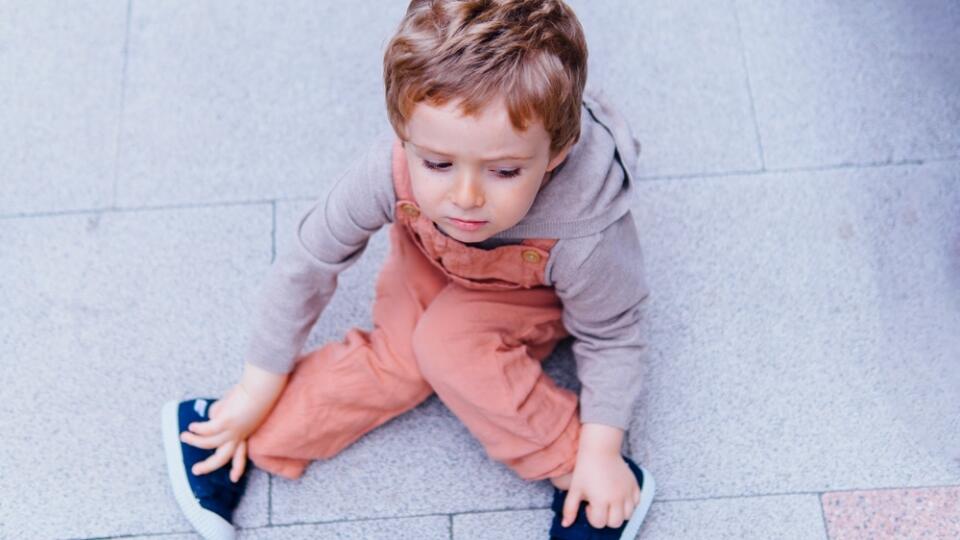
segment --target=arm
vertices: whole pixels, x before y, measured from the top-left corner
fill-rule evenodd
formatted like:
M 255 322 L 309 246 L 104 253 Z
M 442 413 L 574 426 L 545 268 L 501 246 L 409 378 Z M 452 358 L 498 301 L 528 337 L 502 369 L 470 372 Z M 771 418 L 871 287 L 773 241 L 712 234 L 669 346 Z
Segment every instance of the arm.
M 220 468 L 232 459 L 231 479 L 238 481 L 244 470 L 246 461 L 246 440 L 265 420 L 285 387 L 287 379 L 311 329 L 333 295 L 339 273 L 354 263 L 363 251 L 370 236 L 383 225 L 392 220 L 394 198 L 390 163 L 393 137 L 380 137 L 365 155 L 356 159 L 353 165 L 336 183 L 303 217 L 296 228 L 293 247 L 282 254 L 269 270 L 254 321 L 241 380 L 210 408 L 210 420 L 193 424 L 181 437 L 182 441 L 196 447 L 217 450 L 210 457 L 194 466 L 194 474 L 204 474 Z
M 577 458 L 563 512 L 563 525 L 568 525 L 574 520 L 581 501 L 588 501 L 587 518 L 593 527 L 619 527 L 639 501 L 639 486 L 621 454 L 624 432 L 629 424 L 634 401 L 639 393 L 646 345 L 642 322 L 642 303 L 649 296 L 643 273 L 643 262 L 632 218 L 627 214 L 595 239 L 589 253 L 579 257 L 567 256 L 575 262 L 557 260 L 554 271 L 556 288 L 564 306 L 564 324 L 575 338 L 573 349 L 581 386 L 581 432 Z

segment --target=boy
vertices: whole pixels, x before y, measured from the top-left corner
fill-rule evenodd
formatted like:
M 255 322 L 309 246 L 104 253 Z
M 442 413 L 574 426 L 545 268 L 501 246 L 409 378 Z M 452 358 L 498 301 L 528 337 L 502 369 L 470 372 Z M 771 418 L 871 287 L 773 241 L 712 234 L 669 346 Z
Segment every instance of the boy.
M 555 485 L 553 538 L 634 538 L 653 497 L 653 479 L 620 451 L 638 386 L 644 340 L 639 328 L 640 306 L 647 295 L 640 248 L 629 208 L 633 170 L 639 148 L 623 119 L 598 95 L 584 92 L 587 52 L 582 30 L 573 12 L 561 0 L 413 0 L 384 57 L 385 100 L 394 134 L 376 143 L 300 221 L 295 249 L 271 267 L 241 381 L 221 399 L 172 402 L 164 406 L 164 433 L 169 471 L 178 503 L 198 530 L 208 538 L 232 538 L 231 514 L 239 499 L 247 456 L 262 470 L 297 479 L 311 460 L 330 458 L 374 428 L 415 407 L 434 392 L 482 444 L 488 454 L 529 481 L 548 479 Z M 390 255 L 377 281 L 373 331 L 351 330 L 344 340 L 299 356 L 310 329 L 334 292 L 337 275 L 360 256 L 370 235 L 390 223 Z M 558 341 L 572 334 L 582 396 L 556 386 L 539 366 Z

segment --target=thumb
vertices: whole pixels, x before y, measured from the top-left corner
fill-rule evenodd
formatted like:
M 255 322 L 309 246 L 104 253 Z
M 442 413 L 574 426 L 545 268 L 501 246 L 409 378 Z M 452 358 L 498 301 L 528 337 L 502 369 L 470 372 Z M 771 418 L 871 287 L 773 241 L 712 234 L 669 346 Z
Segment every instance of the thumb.
M 575 521 L 579 508 L 581 500 L 582 500 L 580 491 L 577 489 L 571 489 L 568 493 L 565 500 L 562 513 L 563 516 L 561 524 L 564 527 L 568 527 Z

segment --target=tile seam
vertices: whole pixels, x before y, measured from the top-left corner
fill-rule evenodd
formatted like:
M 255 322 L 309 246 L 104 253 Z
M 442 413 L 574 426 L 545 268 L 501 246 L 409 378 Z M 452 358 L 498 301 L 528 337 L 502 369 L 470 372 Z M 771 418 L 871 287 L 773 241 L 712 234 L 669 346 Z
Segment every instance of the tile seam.
M 268 477 L 268 526 L 273 526 L 272 507 L 272 496 L 273 478 L 274 474 L 268 473 Z
M 406 520 L 433 517 L 445 517 L 452 518 L 453 514 L 436 512 L 436 513 L 404 515 L 361 518 L 352 518 L 331 520 L 311 521 L 295 521 L 278 523 L 274 523 L 265 526 L 243 527 L 238 527 L 239 530 L 248 531 L 294 527 L 308 525 L 330 525 L 393 520 Z
M 121 81 L 120 96 L 120 104 L 117 122 L 114 151 L 113 174 L 110 207 L 116 209 L 119 179 L 119 175 L 121 148 L 121 143 L 123 130 L 125 110 L 125 104 L 128 70 L 129 48 L 131 20 L 132 6 L 132 0 L 127 0 L 126 8 L 125 29 L 122 51 Z
M 453 513 L 431 513 L 389 516 L 353 518 L 331 520 L 309 521 L 295 521 L 283 523 L 273 523 L 271 518 L 269 525 L 254 527 L 238 527 L 242 530 L 257 530 L 308 525 L 331 525 L 358 522 L 396 520 L 447 516 L 451 535 L 454 516 L 546 510 L 550 510 L 549 506 L 537 506 L 523 508 L 506 508 L 482 510 L 470 510 Z M 822 496 L 828 493 L 864 491 L 918 489 L 951 488 L 960 488 L 960 484 L 956 485 L 916 486 L 878 488 L 871 488 L 831 491 L 789 492 L 685 498 L 655 499 L 654 504 L 736 499 L 744 499 L 785 496 L 816 495 L 820 503 L 822 519 L 826 530 L 826 523 L 825 512 L 822 506 Z M 108 536 L 84 537 L 72 537 L 68 540 L 86 540 L 90 538 L 117 539 L 141 536 L 165 536 L 179 534 L 187 534 L 192 531 L 175 531 L 159 533 L 138 533 Z
M 211 208 L 231 207 L 254 206 L 272 204 L 273 200 L 266 199 L 262 200 L 247 200 L 227 201 L 211 203 L 190 203 L 171 205 L 143 206 L 135 207 L 101 207 L 26 213 L 6 214 L 0 214 L 0 220 L 26 219 L 37 218 L 73 216 L 92 214 L 117 213 L 130 213 Z
M 830 540 L 829 529 L 826 516 L 825 515 L 825 511 L 823 499 L 823 493 L 818 494 L 818 504 L 820 511 L 823 526 L 824 530 L 824 536 L 825 540 Z
M 98 207 L 29 212 L 0 213 L 0 220 L 79 215 L 116 212 L 118 213 L 235 206 L 247 206 L 272 203 L 312 201 L 316 197 L 308 196 L 294 196 L 269 199 L 258 199 L 217 201 L 194 203 L 181 203 L 119 207 Z M 861 168 L 876 168 L 923 165 L 931 163 L 960 162 L 960 156 L 954 156 L 887 162 L 859 163 L 776 169 L 713 172 L 684 175 L 674 175 L 638 177 L 638 183 L 674 180 L 690 180 L 737 176 L 757 176 L 790 173 L 815 172 Z
M 303 197 L 295 196 L 270 199 L 259 199 L 216 201 L 195 203 L 182 203 L 120 207 L 98 207 L 29 212 L 0 213 L 0 220 L 5 220 L 109 213 L 122 213 L 220 207 L 243 206 L 288 202 L 301 202 L 314 200 L 316 197 Z M 687 175 L 674 175 L 638 177 L 638 183 L 677 180 L 691 180 L 741 176 L 752 176 L 775 175 L 788 173 L 819 172 L 837 170 L 865 168 L 878 168 L 923 165 L 934 163 L 960 162 L 960 156 L 905 160 L 896 162 L 881 162 L 826 165 L 822 166 L 775 169 L 695 173 Z
M 762 170 L 737 170 L 714 172 L 705 172 L 685 174 L 655 176 L 637 176 L 638 183 L 677 180 L 691 180 L 722 177 L 739 176 L 757 176 L 790 173 L 816 172 L 851 169 L 879 169 L 887 167 L 916 166 L 937 163 L 960 162 L 960 156 L 950 156 L 952 157 L 913 158 L 897 161 L 847 163 L 840 163 L 810 166 L 779 168 L 769 168 Z
M 760 160 L 761 170 L 766 170 L 765 158 L 756 110 L 755 101 L 752 89 L 752 84 L 749 67 L 746 56 L 746 49 L 743 37 L 742 25 L 739 16 L 739 10 L 737 4 L 737 0 L 730 0 L 731 5 L 737 29 L 737 33 L 741 63 L 745 76 L 748 95 L 758 154 Z

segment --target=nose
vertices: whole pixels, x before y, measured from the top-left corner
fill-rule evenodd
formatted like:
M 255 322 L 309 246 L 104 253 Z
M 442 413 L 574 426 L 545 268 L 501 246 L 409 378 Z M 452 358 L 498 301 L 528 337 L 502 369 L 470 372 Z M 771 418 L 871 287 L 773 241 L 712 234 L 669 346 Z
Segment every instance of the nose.
M 450 200 L 457 206 L 464 209 L 469 209 L 477 207 L 482 207 L 485 202 L 483 191 L 478 178 L 470 172 L 466 172 L 457 176 L 450 193 Z

